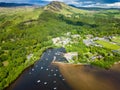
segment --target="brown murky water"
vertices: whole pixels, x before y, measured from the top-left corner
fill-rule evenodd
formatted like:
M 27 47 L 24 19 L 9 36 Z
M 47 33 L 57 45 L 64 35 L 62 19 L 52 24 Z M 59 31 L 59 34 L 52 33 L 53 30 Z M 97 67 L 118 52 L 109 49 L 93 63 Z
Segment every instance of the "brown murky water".
M 67 82 L 72 88 L 74 90 L 120 90 L 120 64 L 114 65 L 111 69 L 107 70 L 92 66 L 88 65 L 80 65 L 68 64 L 56 62 L 52 64 L 54 64 L 54 65 L 58 66 L 60 70 Z

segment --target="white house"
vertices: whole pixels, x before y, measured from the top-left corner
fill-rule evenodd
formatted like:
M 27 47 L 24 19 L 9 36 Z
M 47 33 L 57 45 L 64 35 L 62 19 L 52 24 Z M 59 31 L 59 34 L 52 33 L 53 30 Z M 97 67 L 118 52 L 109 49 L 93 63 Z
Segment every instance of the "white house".
M 67 60 L 72 60 L 74 56 L 75 57 L 78 57 L 78 53 L 76 52 L 72 52 L 68 53 L 65 53 L 64 56 Z

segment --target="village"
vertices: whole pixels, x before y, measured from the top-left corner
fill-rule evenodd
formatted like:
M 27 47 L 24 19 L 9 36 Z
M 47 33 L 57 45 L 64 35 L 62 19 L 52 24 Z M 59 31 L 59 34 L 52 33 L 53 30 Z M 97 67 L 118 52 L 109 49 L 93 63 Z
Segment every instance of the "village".
M 106 48 L 110 49 L 114 52 L 118 52 L 120 51 L 120 47 L 118 43 L 114 41 L 117 37 L 113 36 L 106 37 L 108 36 L 100 37 L 95 37 L 92 35 L 88 35 L 84 36 L 87 37 L 83 39 L 79 34 L 72 34 L 69 32 L 67 32 L 67 33 L 60 37 L 53 38 L 52 41 L 55 46 L 62 47 L 66 48 L 67 46 L 72 47 L 72 45 L 80 42 L 81 39 L 86 47 L 92 46 L 95 47 Z M 76 52 L 68 52 L 64 54 L 64 56 L 67 60 L 69 63 L 75 63 L 74 57 L 77 61 L 79 58 L 78 59 L 79 54 L 76 50 Z M 93 54 L 89 52 L 82 54 L 88 56 L 88 58 L 86 58 L 88 62 L 92 62 L 96 60 L 99 60 L 104 59 L 104 56 L 101 55 L 97 53 L 95 54 Z M 80 62 L 77 62 L 77 64 L 80 64 Z M 112 55 L 111 53 L 110 55 Z

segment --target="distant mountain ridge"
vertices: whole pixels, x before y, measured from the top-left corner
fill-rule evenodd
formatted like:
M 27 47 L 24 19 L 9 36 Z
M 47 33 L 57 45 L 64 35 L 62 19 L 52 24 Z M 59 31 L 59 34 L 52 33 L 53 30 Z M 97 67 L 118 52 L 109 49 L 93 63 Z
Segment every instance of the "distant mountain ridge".
M 88 10 L 92 10 L 96 11 L 101 10 L 120 10 L 119 8 L 106 8 L 94 7 L 77 7 L 74 5 L 70 4 L 68 5 L 79 9 Z
M 26 6 L 33 6 L 34 4 L 21 3 L 12 3 L 0 2 L 0 7 L 13 7 Z

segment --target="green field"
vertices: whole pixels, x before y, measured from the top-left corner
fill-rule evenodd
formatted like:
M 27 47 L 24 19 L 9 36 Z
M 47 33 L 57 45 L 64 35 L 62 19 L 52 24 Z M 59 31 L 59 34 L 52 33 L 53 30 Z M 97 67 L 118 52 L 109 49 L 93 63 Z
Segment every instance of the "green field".
M 96 41 L 96 42 L 106 48 L 113 50 L 119 50 L 120 48 L 120 46 L 116 44 L 110 43 L 112 42 L 101 40 L 100 40 Z
M 120 46 L 120 36 L 116 36 L 116 37 L 112 39 L 112 41 L 118 43 Z

